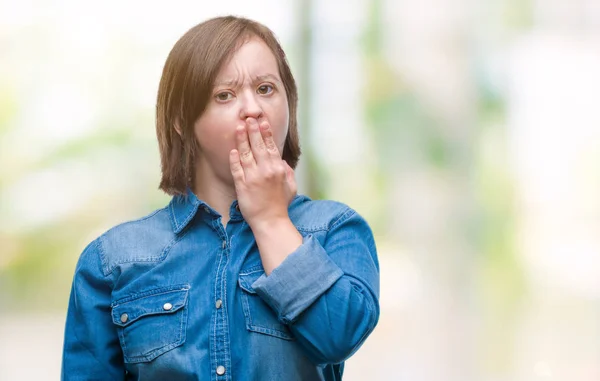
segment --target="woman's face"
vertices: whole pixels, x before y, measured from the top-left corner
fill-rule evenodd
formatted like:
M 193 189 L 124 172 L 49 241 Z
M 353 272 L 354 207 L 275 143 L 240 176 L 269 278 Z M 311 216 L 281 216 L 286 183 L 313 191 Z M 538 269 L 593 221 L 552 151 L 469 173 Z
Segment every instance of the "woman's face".
M 233 182 L 229 167 L 229 152 L 235 148 L 235 133 L 237 126 L 246 124 L 246 118 L 255 118 L 259 123 L 265 119 L 271 126 L 276 144 L 282 154 L 288 129 L 289 111 L 285 89 L 279 74 L 279 69 L 274 55 L 265 43 L 260 38 L 251 38 L 240 47 L 218 72 L 210 98 L 204 112 L 195 123 L 194 132 L 201 149 L 200 159 L 202 168 L 210 168 L 216 176 L 228 182 Z

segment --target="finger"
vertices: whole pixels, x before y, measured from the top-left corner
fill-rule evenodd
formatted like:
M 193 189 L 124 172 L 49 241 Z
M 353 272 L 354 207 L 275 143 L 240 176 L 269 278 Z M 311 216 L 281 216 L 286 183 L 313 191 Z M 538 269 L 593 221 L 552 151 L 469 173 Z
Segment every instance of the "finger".
M 261 134 L 258 122 L 255 118 L 246 118 L 250 146 L 255 157 L 257 162 L 263 159 L 268 157 L 268 155 L 263 138 Z
M 236 186 L 245 182 L 245 176 L 240 159 L 239 151 L 235 149 L 230 151 L 229 159 L 230 165 L 230 170 L 232 174 Z
M 261 133 L 265 144 L 266 150 L 271 156 L 280 158 L 281 156 L 278 148 L 275 142 L 273 137 L 273 133 L 270 125 L 267 121 L 263 121 L 260 126 Z
M 236 134 L 237 150 L 239 154 L 241 164 L 243 168 L 252 168 L 257 165 L 249 143 L 248 138 L 247 129 L 245 125 L 237 127 Z
M 290 189 L 294 195 L 297 194 L 297 184 L 295 178 L 295 172 L 289 165 L 285 160 L 282 160 L 285 166 L 286 170 L 286 175 L 287 181 L 290 187 Z

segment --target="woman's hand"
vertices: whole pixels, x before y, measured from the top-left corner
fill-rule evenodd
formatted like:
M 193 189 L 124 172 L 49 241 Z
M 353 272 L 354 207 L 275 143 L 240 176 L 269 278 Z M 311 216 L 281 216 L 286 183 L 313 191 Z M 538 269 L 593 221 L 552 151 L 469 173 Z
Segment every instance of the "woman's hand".
M 240 210 L 252 230 L 256 240 L 265 273 L 268 275 L 285 260 L 285 258 L 302 244 L 303 239 L 291 221 L 288 214 L 288 208 L 297 191 L 297 186 L 293 171 L 282 158 L 275 143 L 270 125 L 265 121 L 259 125 L 255 118 L 248 118 L 245 125 L 238 128 L 236 132 L 237 149 L 230 151 L 230 166 L 234 181 Z
M 237 149 L 233 149 L 230 153 L 230 167 L 233 177 L 237 195 L 239 208 L 250 227 L 254 230 L 263 226 L 267 227 L 288 220 L 288 206 L 298 191 L 293 169 L 283 160 L 274 140 L 271 128 L 267 121 L 261 122 L 260 127 L 256 118 L 247 118 L 244 126 L 239 126 L 236 131 L 236 137 Z

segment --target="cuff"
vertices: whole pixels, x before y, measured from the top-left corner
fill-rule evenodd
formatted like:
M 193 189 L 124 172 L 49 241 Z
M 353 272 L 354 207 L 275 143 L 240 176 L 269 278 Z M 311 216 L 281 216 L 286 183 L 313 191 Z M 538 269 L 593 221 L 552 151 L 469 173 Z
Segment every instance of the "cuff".
M 314 237 L 309 235 L 303 239 L 303 244 L 286 258 L 278 267 L 273 270 L 269 276 L 263 275 L 254 282 L 252 286 L 259 296 L 277 312 L 279 320 L 285 324 L 289 324 L 295 321 L 300 314 L 304 311 L 333 285 L 344 273 L 327 254 L 324 249 Z

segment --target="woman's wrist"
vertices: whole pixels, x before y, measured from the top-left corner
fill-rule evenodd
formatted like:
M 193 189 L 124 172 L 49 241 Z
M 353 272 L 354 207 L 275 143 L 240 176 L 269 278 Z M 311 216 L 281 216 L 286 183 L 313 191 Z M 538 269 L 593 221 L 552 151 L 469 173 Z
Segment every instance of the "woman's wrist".
M 283 218 L 263 220 L 250 226 L 253 232 L 259 251 L 266 274 L 269 275 L 273 269 L 277 267 L 293 252 L 302 244 L 303 239 L 301 235 L 288 217 Z

